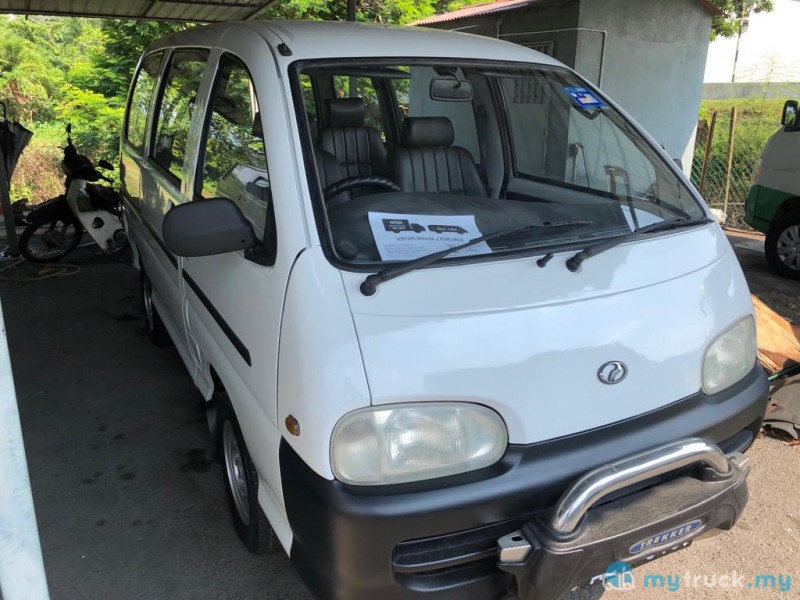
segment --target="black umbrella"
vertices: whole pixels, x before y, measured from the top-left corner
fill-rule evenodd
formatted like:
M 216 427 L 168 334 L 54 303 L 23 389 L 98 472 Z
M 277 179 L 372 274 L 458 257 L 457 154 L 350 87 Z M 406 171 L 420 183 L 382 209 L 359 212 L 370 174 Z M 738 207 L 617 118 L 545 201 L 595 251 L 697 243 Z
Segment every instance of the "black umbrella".
M 11 206 L 10 193 L 10 181 L 20 156 L 34 134 L 17 122 L 8 121 L 5 104 L 0 102 L 3 109 L 3 115 L 0 121 L 0 198 L 2 205 L 8 242 L 6 253 L 12 256 L 19 255 L 14 218 Z

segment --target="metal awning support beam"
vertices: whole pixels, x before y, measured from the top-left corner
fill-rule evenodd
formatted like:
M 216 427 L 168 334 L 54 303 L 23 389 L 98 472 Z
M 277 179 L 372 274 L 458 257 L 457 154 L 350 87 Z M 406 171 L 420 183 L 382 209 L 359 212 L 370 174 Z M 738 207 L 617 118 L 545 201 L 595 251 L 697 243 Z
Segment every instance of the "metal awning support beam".
M 347 0 L 347 20 L 354 22 L 356 21 L 356 0 Z

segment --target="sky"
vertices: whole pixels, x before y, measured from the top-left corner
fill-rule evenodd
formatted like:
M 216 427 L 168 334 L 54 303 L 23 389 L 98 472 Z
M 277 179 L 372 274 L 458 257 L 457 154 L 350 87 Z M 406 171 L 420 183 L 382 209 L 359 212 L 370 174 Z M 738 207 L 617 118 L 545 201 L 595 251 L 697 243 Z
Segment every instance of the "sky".
M 784 82 L 788 81 L 800 82 L 800 0 L 774 0 L 775 10 L 771 13 L 751 14 L 749 26 L 742 36 L 736 74 L 736 82 Z M 733 70 L 736 42 L 736 37 L 729 39 L 718 39 L 710 44 L 704 82 L 709 83 L 730 82 Z

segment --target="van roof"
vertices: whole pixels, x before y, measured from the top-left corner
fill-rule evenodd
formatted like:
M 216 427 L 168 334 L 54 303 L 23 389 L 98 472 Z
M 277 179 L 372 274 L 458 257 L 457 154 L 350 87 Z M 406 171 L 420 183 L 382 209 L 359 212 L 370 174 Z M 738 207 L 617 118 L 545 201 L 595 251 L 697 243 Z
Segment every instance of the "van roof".
M 233 37 L 245 30 L 251 31 L 274 44 L 284 42 L 291 51 L 291 56 L 277 56 L 281 62 L 293 62 L 300 59 L 325 58 L 392 57 L 432 57 L 516 61 L 555 65 L 561 65 L 555 59 L 519 45 L 487 37 L 423 28 L 331 21 L 304 21 L 279 20 L 271 21 L 226 22 L 184 30 L 161 39 L 150 46 L 149 50 L 178 45 L 189 45 L 213 47 L 224 47 L 226 37 Z

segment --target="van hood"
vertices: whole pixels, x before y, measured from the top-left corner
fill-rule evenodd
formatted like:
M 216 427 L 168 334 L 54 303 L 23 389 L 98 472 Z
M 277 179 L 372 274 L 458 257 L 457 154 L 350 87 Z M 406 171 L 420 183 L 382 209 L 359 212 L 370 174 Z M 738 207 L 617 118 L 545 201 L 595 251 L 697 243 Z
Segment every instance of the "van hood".
M 534 257 L 418 270 L 380 285 L 374 297 L 364 297 L 358 289 L 366 274 L 343 271 L 342 275 L 359 342 L 373 405 L 415 401 L 471 401 L 494 408 L 507 423 L 510 443 L 528 444 L 588 430 L 639 415 L 699 392 L 702 360 L 710 341 L 734 322 L 753 311 L 746 282 L 724 235 L 716 224 L 615 247 L 586 261 L 578 273 L 569 272 L 564 263 L 574 252 L 558 254 L 545 268 L 538 268 Z M 597 375 L 603 364 L 618 360 L 628 366 L 627 378 L 614 385 L 602 383 Z

